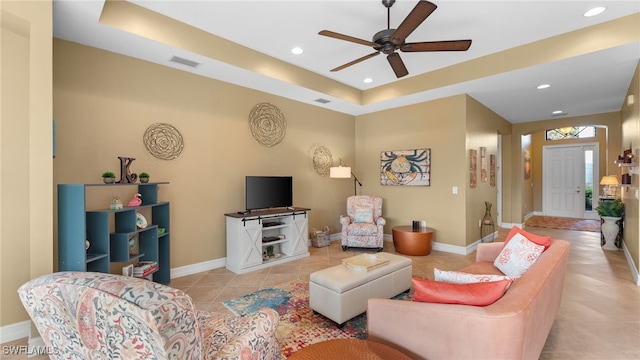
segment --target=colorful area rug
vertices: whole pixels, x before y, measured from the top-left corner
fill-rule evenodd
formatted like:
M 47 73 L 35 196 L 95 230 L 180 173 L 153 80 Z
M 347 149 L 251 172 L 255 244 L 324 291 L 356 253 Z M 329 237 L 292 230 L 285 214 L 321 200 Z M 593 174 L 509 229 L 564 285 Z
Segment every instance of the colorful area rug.
M 362 314 L 346 322 L 340 327 L 331 320 L 319 314 L 315 313 L 309 307 L 309 296 L 308 283 L 300 281 L 291 281 L 273 287 L 265 289 L 237 298 L 222 302 L 226 307 L 236 315 L 241 316 L 256 312 L 261 308 L 267 307 L 276 310 L 280 315 L 280 322 L 276 332 L 276 336 L 281 345 L 283 356 L 288 357 L 296 351 L 311 344 L 332 339 L 366 339 L 366 314 Z M 409 300 L 410 296 L 408 290 L 393 299 Z
M 554 217 L 546 216 L 534 216 L 524 222 L 526 226 L 549 228 L 572 230 L 581 231 L 600 232 L 600 220 L 579 219 L 571 218 Z

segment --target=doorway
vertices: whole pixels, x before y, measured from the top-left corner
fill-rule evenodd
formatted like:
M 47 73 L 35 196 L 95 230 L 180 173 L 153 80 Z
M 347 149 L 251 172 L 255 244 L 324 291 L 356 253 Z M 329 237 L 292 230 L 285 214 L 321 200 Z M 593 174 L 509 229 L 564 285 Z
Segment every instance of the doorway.
M 599 143 L 589 143 L 578 145 L 559 145 L 543 146 L 543 212 L 547 216 L 593 219 L 597 218 L 594 208 L 594 199 L 598 199 L 599 159 Z

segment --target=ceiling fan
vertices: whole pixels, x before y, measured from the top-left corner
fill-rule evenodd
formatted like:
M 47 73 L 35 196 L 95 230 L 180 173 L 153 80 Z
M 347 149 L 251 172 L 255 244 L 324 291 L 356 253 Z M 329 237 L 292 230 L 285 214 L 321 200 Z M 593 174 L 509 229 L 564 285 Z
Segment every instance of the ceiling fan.
M 396 51 L 411 52 L 456 51 L 465 51 L 470 47 L 472 40 L 455 40 L 405 43 L 405 39 L 438 7 L 434 4 L 425 0 L 420 0 L 409 14 L 396 29 L 390 28 L 390 9 L 396 0 L 382 0 L 382 4 L 387 8 L 387 29 L 377 32 L 371 41 L 361 39 L 327 30 L 320 31 L 319 35 L 330 37 L 359 44 L 370 46 L 377 51 L 345 64 L 337 67 L 331 70 L 333 72 L 338 71 L 378 55 L 382 52 L 387 55 L 387 59 L 398 79 L 409 74 L 400 56 Z

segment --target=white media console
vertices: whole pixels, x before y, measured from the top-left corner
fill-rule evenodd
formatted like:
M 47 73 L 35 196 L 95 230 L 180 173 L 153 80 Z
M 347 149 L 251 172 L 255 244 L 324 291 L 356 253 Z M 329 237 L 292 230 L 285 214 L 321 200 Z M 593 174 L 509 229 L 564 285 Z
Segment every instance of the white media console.
M 226 213 L 226 239 L 227 251 L 226 268 L 235 273 L 240 274 L 303 258 L 309 256 L 308 245 L 309 236 L 308 227 L 308 217 L 310 209 L 295 207 L 254 211 L 247 213 Z M 270 257 L 266 256 L 268 246 L 272 246 L 274 256 Z

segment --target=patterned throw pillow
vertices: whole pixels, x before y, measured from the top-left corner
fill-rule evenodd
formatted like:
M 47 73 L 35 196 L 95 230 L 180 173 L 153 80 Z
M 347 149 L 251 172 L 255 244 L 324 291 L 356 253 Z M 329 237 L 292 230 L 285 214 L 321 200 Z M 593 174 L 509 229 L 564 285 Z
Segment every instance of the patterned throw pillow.
M 437 281 L 426 279 L 419 279 L 413 278 L 412 281 L 415 290 L 412 301 L 421 302 L 471 305 L 478 306 L 484 306 L 489 305 L 500 299 L 505 293 L 512 281 L 508 280 L 463 284 L 457 284 Z
M 519 278 L 532 264 L 536 262 L 540 255 L 544 250 L 544 246 L 533 243 L 521 234 L 516 234 L 504 247 L 494 262 L 494 266 L 505 274 L 513 279 Z
M 373 221 L 373 209 L 369 209 L 359 208 L 355 210 L 355 214 L 354 223 L 372 223 Z
M 514 225 L 506 237 L 504 245 L 505 245 L 517 234 L 521 234 L 529 240 L 539 245 L 543 245 L 546 251 L 550 246 L 552 241 L 550 236 L 542 236 L 530 233 Z
M 507 276 L 502 275 L 486 274 L 475 274 L 456 271 L 447 271 L 434 268 L 434 279 L 437 281 L 441 281 L 450 283 L 465 284 L 469 283 L 486 282 L 490 282 L 504 280 L 512 280 Z

